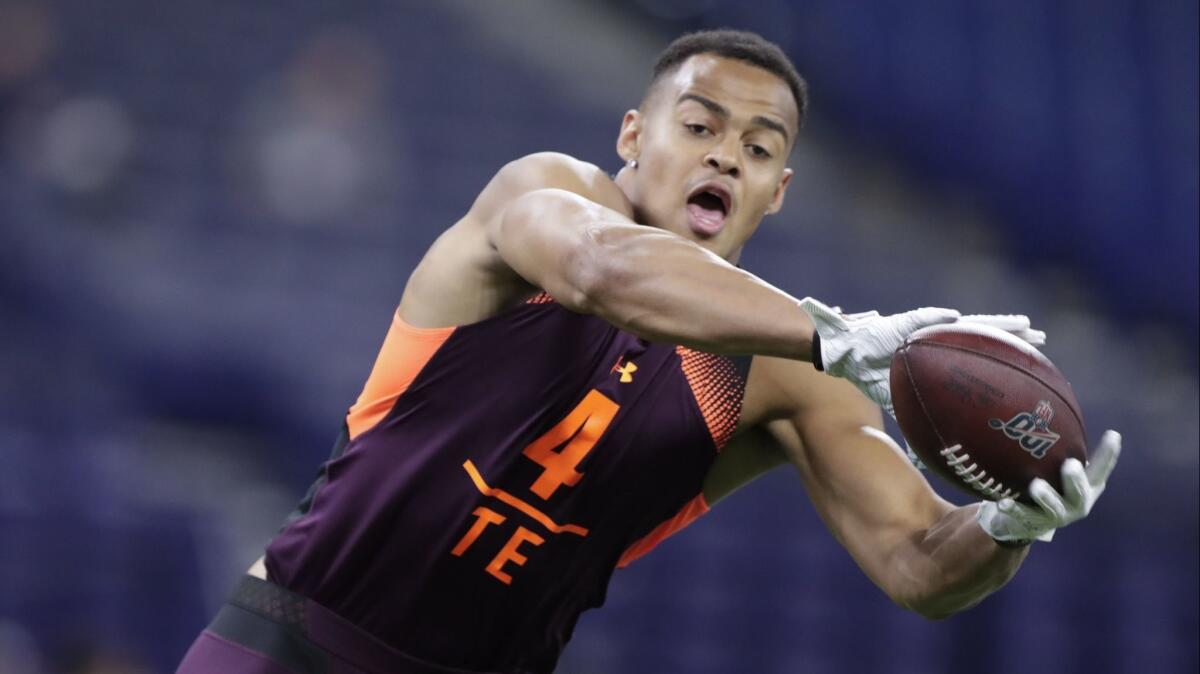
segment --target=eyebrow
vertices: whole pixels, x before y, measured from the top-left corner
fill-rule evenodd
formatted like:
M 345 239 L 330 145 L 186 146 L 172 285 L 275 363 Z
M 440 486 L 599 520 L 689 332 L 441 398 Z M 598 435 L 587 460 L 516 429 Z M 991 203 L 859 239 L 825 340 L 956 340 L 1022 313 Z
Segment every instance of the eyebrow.
M 713 113 L 724 119 L 729 119 L 731 114 L 728 108 L 712 100 L 700 95 L 692 93 L 684 93 L 679 97 L 678 102 L 689 100 L 697 102 Z M 789 137 L 786 128 L 778 122 L 764 116 L 758 115 L 750 119 L 753 124 L 781 133 L 786 143 Z

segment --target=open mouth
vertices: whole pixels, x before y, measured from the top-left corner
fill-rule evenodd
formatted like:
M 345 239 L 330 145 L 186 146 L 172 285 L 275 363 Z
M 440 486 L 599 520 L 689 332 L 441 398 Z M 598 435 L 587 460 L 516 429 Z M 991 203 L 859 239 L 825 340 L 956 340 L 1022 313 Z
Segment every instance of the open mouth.
M 709 236 L 717 234 L 722 228 L 729 211 L 731 198 L 729 192 L 717 183 L 705 183 L 694 190 L 687 200 L 687 209 L 689 222 L 693 230 L 702 235 Z

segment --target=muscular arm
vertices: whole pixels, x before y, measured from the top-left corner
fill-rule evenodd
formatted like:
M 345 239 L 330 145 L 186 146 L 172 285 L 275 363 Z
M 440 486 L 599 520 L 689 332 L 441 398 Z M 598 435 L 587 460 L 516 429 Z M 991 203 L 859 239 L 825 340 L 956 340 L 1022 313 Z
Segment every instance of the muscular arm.
M 649 340 L 676 343 L 714 353 L 761 353 L 808 360 L 813 326 L 795 299 L 693 243 L 670 232 L 635 224 L 632 220 L 578 196 L 553 189 L 531 193 L 508 209 L 492 237 L 499 252 L 517 273 L 576 311 L 595 314 L 623 329 Z
M 797 468 L 809 496 L 823 521 L 868 577 L 896 603 L 932 619 L 941 619 L 978 603 L 1011 579 L 1027 554 L 1027 549 L 1000 548 L 974 521 L 976 505 L 957 507 L 940 498 L 904 456 L 902 450 L 882 432 L 880 412 L 846 382 L 819 374 L 803 364 L 764 358 L 757 385 L 775 388 L 774 395 L 781 396 L 792 405 L 787 414 L 766 425 L 770 443 Z M 729 487 L 754 476 L 744 471 L 739 478 L 721 472 L 735 472 L 738 462 L 753 466 L 757 462 L 729 460 L 734 470 L 720 466 L 721 458 L 706 486 L 706 497 L 719 498 Z M 756 465 L 770 467 L 770 461 L 758 461 Z
M 594 167 L 560 155 L 533 155 L 506 166 L 483 192 L 466 218 L 441 237 L 413 275 L 401 306 L 407 319 L 432 325 L 481 318 L 512 303 L 513 298 L 540 287 L 570 310 L 598 315 L 614 325 L 646 339 L 669 342 L 717 353 L 762 353 L 797 359 L 810 359 L 813 325 L 797 300 L 686 239 L 663 230 L 634 223 L 631 209 L 616 185 Z M 475 305 L 452 315 L 448 308 L 462 305 L 462 297 L 475 298 Z M 464 271 L 464 262 L 475 270 L 474 277 Z

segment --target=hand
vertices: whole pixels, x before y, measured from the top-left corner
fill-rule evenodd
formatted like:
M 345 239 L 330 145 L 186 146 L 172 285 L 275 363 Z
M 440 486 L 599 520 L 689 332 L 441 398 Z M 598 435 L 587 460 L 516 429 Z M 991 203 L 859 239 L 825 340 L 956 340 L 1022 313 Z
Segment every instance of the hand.
M 891 400 L 889 373 L 892 356 L 912 332 L 933 325 L 958 322 L 968 322 L 986 325 L 1003 330 L 1035 346 L 1044 345 L 1046 333 L 1031 328 L 1029 317 L 1022 315 L 975 315 L 961 316 L 956 310 L 939 308 L 924 308 L 890 316 L 882 316 L 876 311 L 845 315 L 838 307 L 830 307 L 810 297 L 802 300 L 801 305 L 813 321 L 819 338 L 819 348 L 813 355 L 814 365 L 830 374 L 847 379 L 889 414 L 894 416 Z
M 985 501 L 980 505 L 976 518 L 984 530 L 996 541 L 1026 542 L 1035 539 L 1050 542 L 1055 530 L 1086 517 L 1105 488 L 1106 482 L 1119 457 L 1121 449 L 1121 435 L 1115 431 L 1109 430 L 1104 433 L 1086 468 L 1077 459 L 1066 459 L 1061 469 L 1064 494 L 1060 495 L 1044 480 L 1037 478 L 1030 483 L 1029 494 L 1040 507 L 1031 507 L 1010 499 L 1004 499 L 998 502 Z
M 924 308 L 890 316 L 882 316 L 876 311 L 854 314 L 844 314 L 812 298 L 804 298 L 800 304 L 813 320 L 820 344 L 818 351 L 813 354 L 814 365 L 832 375 L 847 379 L 879 406 L 892 414 L 889 373 L 892 356 L 912 332 L 927 326 L 955 322 L 961 314 L 952 309 Z
M 1037 348 L 1046 344 L 1046 333 L 1042 331 L 1031 328 L 1030 319 L 1024 315 L 963 315 L 957 321 L 961 323 L 972 323 L 984 325 L 999 329 L 1009 333 Z

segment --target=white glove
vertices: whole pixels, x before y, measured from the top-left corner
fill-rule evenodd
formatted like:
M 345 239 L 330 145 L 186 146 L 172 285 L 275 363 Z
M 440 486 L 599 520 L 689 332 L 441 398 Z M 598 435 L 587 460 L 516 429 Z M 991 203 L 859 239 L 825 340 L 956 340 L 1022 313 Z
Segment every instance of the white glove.
M 960 315 L 956 310 L 937 308 L 924 308 L 890 316 L 882 316 L 876 311 L 854 314 L 844 314 L 808 296 L 799 303 L 813 320 L 819 339 L 819 353 L 814 353 L 814 364 L 829 374 L 847 379 L 879 406 L 891 413 L 892 405 L 889 381 L 889 370 L 893 354 L 911 333 L 923 327 L 957 321 Z
M 1005 331 L 1036 347 L 1043 346 L 1046 342 L 1046 333 L 1042 331 L 1031 328 L 1030 319 L 1024 315 L 963 315 L 957 321 L 961 323 L 972 323 L 985 325 Z
M 1029 495 L 1041 507 L 1037 509 L 1007 498 L 997 502 L 985 501 L 979 507 L 976 518 L 986 533 L 997 541 L 1029 542 L 1035 539 L 1048 542 L 1052 539 L 1055 530 L 1086 517 L 1105 488 L 1108 477 L 1115 466 L 1121 452 L 1121 435 L 1109 429 L 1103 435 L 1086 468 L 1076 459 L 1066 459 L 1061 469 L 1064 494 L 1060 495 L 1044 480 L 1037 478 L 1030 483 Z
M 821 345 L 814 355 L 814 365 L 830 374 L 847 379 L 889 414 L 894 416 L 890 390 L 889 373 L 892 356 L 912 332 L 928 326 L 959 321 L 983 324 L 1009 332 L 1035 346 L 1045 344 L 1045 332 L 1031 329 L 1029 317 L 1021 315 L 979 315 L 961 316 L 956 310 L 940 308 L 923 308 L 885 317 L 874 311 L 845 315 L 836 307 L 830 307 L 810 297 L 806 297 L 799 303 L 813 321 Z

